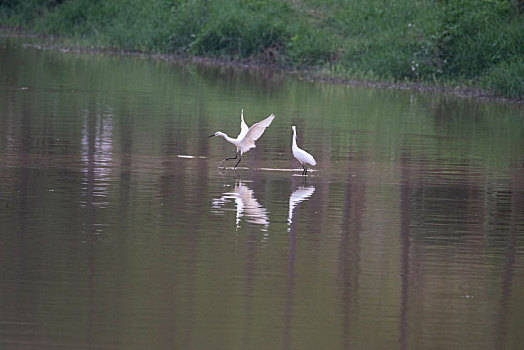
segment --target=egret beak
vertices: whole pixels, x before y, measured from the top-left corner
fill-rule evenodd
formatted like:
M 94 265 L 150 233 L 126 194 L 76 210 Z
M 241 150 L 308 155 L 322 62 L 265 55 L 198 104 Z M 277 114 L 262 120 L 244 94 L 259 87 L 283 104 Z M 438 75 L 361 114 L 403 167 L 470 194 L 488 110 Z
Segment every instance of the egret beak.
M 206 138 L 209 138 L 217 135 L 215 134 L 211 134 L 213 135 L 210 135 Z

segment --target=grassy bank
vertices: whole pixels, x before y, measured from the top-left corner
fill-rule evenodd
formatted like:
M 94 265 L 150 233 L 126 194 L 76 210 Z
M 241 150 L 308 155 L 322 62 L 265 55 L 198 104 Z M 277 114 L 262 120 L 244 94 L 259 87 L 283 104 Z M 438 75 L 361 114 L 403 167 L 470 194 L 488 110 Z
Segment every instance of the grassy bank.
M 261 0 L 30 0 L 4 0 L 0 5 L 0 20 L 3 26 L 18 28 L 37 33 L 56 36 L 72 45 L 82 45 L 156 53 L 191 55 L 253 62 L 302 69 L 312 69 L 334 77 L 372 81 L 429 83 L 442 85 L 451 84 L 485 89 L 496 95 L 520 99 L 524 98 L 524 0 L 456 0 L 452 1 L 408 0 L 385 1 L 381 0 L 297 0 L 293 1 Z

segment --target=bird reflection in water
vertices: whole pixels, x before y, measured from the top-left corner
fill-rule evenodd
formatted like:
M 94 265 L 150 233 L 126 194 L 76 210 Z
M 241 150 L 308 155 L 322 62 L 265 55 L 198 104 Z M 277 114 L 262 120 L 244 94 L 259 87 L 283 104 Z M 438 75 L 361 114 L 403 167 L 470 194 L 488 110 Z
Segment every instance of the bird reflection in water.
M 313 194 L 315 190 L 314 186 L 300 186 L 290 195 L 289 202 L 288 225 L 288 232 L 290 231 L 292 222 L 293 212 L 295 208 L 299 203 L 304 201 L 310 198 Z
M 269 225 L 268 214 L 267 209 L 260 205 L 256 198 L 254 196 L 254 192 L 250 188 L 243 184 L 241 180 L 236 180 L 234 189 L 232 191 L 224 193 L 221 197 L 212 200 L 212 207 L 216 213 L 220 213 L 225 210 L 222 207 L 230 200 L 234 200 L 236 204 L 236 229 L 240 228 L 241 217 L 245 217 L 246 222 L 253 224 L 262 225 L 261 230 L 266 232 Z

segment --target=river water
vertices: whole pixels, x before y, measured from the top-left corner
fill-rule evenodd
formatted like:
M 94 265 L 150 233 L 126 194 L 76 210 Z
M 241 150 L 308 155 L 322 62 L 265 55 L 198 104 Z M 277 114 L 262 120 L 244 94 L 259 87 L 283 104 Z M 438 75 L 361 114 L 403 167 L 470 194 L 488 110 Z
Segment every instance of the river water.
M 71 53 L 39 49 L 33 39 L 1 37 L 0 42 L 0 345 L 2 349 L 377 349 L 518 349 L 524 342 L 524 106 L 434 94 L 308 82 L 276 72 L 182 64 L 136 56 Z M 232 169 L 235 148 L 220 137 L 206 138 L 218 129 L 236 138 L 242 108 L 249 126 L 274 112 L 276 118 L 251 151 L 245 154 L 236 171 Z M 299 145 L 314 155 L 318 164 L 303 177 L 291 154 L 292 124 L 297 126 Z

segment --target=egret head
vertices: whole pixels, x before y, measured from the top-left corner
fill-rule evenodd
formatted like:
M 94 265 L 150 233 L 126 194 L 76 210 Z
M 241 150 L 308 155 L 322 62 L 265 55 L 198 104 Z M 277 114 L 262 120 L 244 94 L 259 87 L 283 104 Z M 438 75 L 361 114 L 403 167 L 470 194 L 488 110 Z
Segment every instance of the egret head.
M 294 132 L 296 132 L 296 126 L 292 125 L 294 126 L 291 127 Z
M 220 131 L 218 131 L 213 134 L 207 137 L 209 138 L 215 136 L 220 136 L 224 137 L 228 136 L 224 133 Z

